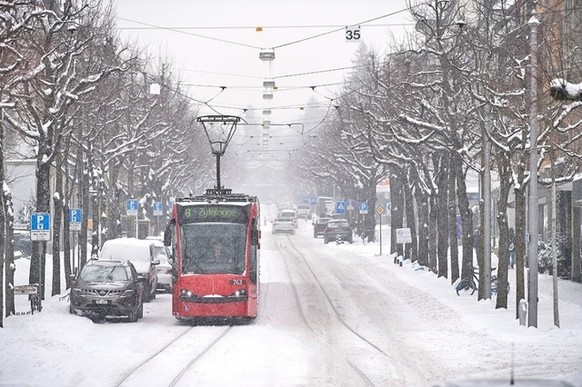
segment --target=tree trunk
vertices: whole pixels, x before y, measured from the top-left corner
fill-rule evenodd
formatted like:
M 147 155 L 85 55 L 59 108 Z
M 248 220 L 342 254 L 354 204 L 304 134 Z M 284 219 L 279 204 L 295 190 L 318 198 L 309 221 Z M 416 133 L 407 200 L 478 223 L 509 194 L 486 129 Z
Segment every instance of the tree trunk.
M 581 229 L 580 220 L 581 211 L 579 207 L 572 206 L 572 235 L 573 233 L 572 242 L 572 258 L 571 275 L 572 281 L 580 283 L 582 280 L 581 265 L 580 242 Z
M 467 195 L 465 176 L 462 167 L 462 160 L 460 160 L 458 156 L 454 156 L 452 163 L 456 177 L 457 193 L 457 201 L 461 218 L 462 228 L 462 245 L 463 249 L 462 268 L 461 278 L 469 277 L 473 271 L 473 218 Z
M 390 176 L 390 182 L 391 220 L 391 232 L 390 253 L 395 253 L 399 256 L 403 256 L 402 245 L 397 243 L 396 230 L 403 227 L 404 201 L 403 180 L 400 174 L 396 173 L 392 173 Z
M 509 229 L 507 219 L 508 198 L 512 183 L 511 172 L 508 158 L 500 154 L 498 157 L 499 189 L 499 196 L 497 204 L 497 221 L 499 228 L 498 258 L 499 256 L 497 271 L 497 286 L 496 309 L 503 308 L 507 309 L 508 291 L 507 293 L 509 258 Z
M 409 257 L 412 263 L 413 262 L 418 260 L 418 255 L 417 248 L 418 250 L 417 235 L 417 227 L 415 214 L 414 207 L 414 203 L 415 203 L 412 190 L 412 184 L 407 177 L 403 186 L 403 189 L 405 200 L 406 225 L 410 228 L 411 232 L 411 236 L 412 242 L 409 251 Z
M 39 292 L 42 300 L 44 300 L 45 278 L 46 280 L 46 241 L 34 241 L 32 244 L 32 252 L 30 264 L 29 279 L 29 284 L 39 283 Z M 36 190 L 37 197 L 36 208 L 36 212 L 50 212 L 50 164 L 42 159 L 40 155 L 37 162 L 36 179 Z
M 368 213 L 364 217 L 364 232 L 363 236 L 367 239 L 368 242 L 375 241 L 376 212 L 375 211 L 377 201 L 376 188 L 376 180 L 370 180 L 367 188 L 368 198 L 367 197 L 368 205 Z
M 428 207 L 427 196 L 420 192 L 416 192 L 416 201 L 417 199 L 419 233 L 418 238 L 418 260 L 419 264 L 425 266 L 429 266 L 428 252 L 429 248 L 429 212 Z
M 525 190 L 521 189 L 515 189 L 515 235 L 516 263 L 515 267 L 516 283 L 516 318 L 519 318 L 519 303 L 521 299 L 526 300 L 525 289 L 525 262 L 527 262 L 526 253 L 526 242 L 525 238 L 526 222 L 526 201 Z M 524 181 L 520 179 L 519 181 Z
M 52 257 L 53 261 L 52 270 L 52 286 L 51 297 L 61 293 L 61 263 L 60 250 L 61 229 L 63 214 L 63 178 L 61 166 L 62 162 L 62 157 L 60 153 L 58 153 L 55 158 L 55 162 L 56 166 L 55 170 L 56 174 L 55 185 L 55 193 L 53 197 L 53 205 L 54 209 L 53 220 Z
M 448 208 L 449 230 L 449 236 L 451 275 L 450 281 L 452 285 L 459 277 L 459 256 L 458 245 L 457 224 L 456 220 L 457 216 L 456 189 L 456 180 L 454 170 L 450 164 L 449 166 L 448 181 Z M 452 158 L 450 158 L 448 162 L 452 163 Z
M 433 192 L 429 198 L 430 205 L 429 210 L 428 235 L 428 266 L 432 272 L 437 273 L 437 254 L 436 256 L 437 248 L 437 219 L 438 215 L 436 193 Z
M 5 290 L 4 292 L 6 305 L 5 314 L 7 316 L 16 314 L 15 307 L 14 292 L 12 286 L 14 283 L 14 274 L 15 270 L 14 259 L 14 245 L 13 241 L 14 235 L 14 216 L 12 198 L 9 192 L 3 198 L 4 203 L 2 210 L 4 211 L 5 221 L 5 231 L 6 241 L 11 241 L 4 245 L 4 250 L 5 258 L 4 262 L 5 274 Z
M 80 235 L 79 236 L 80 251 L 79 262 L 79 270 L 83 267 L 87 261 L 88 232 L 89 213 L 88 209 L 90 205 L 89 184 L 90 184 L 89 176 L 89 172 L 86 168 L 86 163 L 84 162 L 79 169 L 81 176 L 79 180 L 81 182 L 80 189 L 80 206 L 83 210 L 83 216 Z
M 69 211 L 70 209 L 69 204 L 69 200 L 66 200 L 63 207 L 63 236 L 64 234 L 63 243 L 63 263 L 65 274 L 65 285 L 67 290 L 69 287 L 69 278 L 72 273 L 71 255 L 70 253 L 71 249 L 70 236 L 70 228 Z
M 438 171 L 436 179 L 437 179 L 438 192 L 437 199 L 437 236 L 438 240 L 437 251 L 437 260 L 438 266 L 437 277 L 448 277 L 448 261 L 449 239 L 448 203 L 448 157 L 442 155 L 439 159 L 438 163 L 434 163 Z

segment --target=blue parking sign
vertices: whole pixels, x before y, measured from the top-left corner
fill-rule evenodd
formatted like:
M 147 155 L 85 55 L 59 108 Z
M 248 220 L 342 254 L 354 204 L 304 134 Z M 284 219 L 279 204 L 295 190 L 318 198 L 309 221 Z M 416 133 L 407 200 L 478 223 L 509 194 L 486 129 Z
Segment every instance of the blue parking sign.
M 82 220 L 82 209 L 70 209 L 69 212 L 69 226 L 71 231 L 79 231 L 81 230 Z
M 362 214 L 368 214 L 368 205 L 367 201 L 360 201 L 359 204 L 359 213 Z
M 31 226 L 31 240 L 36 241 L 49 241 L 51 232 L 50 225 L 50 213 L 32 213 L 30 222 Z
M 132 216 L 137 216 L 138 212 L 139 206 L 138 200 L 134 199 L 130 199 L 128 200 L 127 201 L 127 208 L 126 206 L 127 215 Z
M 81 223 L 82 221 L 82 209 L 70 209 L 69 212 L 69 222 L 72 223 Z
M 163 202 L 154 202 L 153 204 L 153 208 L 154 216 L 162 216 L 163 214 Z

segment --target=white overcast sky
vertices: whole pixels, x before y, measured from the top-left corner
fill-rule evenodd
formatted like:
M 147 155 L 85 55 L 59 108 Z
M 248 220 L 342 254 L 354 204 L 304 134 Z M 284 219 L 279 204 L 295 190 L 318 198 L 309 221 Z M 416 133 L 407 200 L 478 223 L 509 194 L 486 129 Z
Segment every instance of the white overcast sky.
M 189 85 L 185 91 L 192 97 L 204 101 L 214 98 L 210 103 L 222 114 L 242 115 L 244 111 L 227 107 L 245 108 L 251 103 L 261 116 L 263 108 L 273 108 L 273 119 L 288 120 L 297 112 L 293 107 L 309 103 L 312 98 L 323 105 L 336 95 L 337 89 L 329 84 L 342 83 L 347 71 L 325 71 L 352 66 L 358 44 L 346 43 L 344 30 L 329 33 L 346 26 L 360 25 L 362 40 L 376 52 L 385 52 L 392 35 L 402 36 L 405 28 L 412 29 L 409 11 L 399 12 L 407 8 L 407 0 L 328 0 L 211 0 L 201 1 L 179 0 L 117 0 L 117 24 L 123 37 L 138 40 L 141 45 L 148 45 L 151 53 L 156 57 L 160 52 L 170 57 L 173 64 L 172 72 Z M 274 78 L 278 88 L 271 102 L 262 99 L 264 78 Z M 259 59 L 260 49 L 268 49 L 275 47 L 276 59 L 270 64 Z M 263 32 L 254 31 L 257 26 L 263 26 Z M 316 86 L 317 94 L 309 87 Z M 321 37 L 308 39 L 321 34 L 326 34 Z M 220 86 L 227 86 L 222 93 Z M 166 27 L 152 29 L 151 26 Z

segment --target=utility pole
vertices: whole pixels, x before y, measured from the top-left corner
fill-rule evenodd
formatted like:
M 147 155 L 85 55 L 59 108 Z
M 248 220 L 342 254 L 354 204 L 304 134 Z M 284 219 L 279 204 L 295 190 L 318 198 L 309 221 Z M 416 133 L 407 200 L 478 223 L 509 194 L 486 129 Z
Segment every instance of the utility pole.
M 535 11 L 533 11 L 532 16 L 528 22 L 530 29 L 530 111 L 529 119 L 530 131 L 530 148 L 529 171 L 530 175 L 528 211 L 529 211 L 529 224 L 528 291 L 528 326 L 532 326 L 537 328 L 538 321 L 538 201 L 537 178 L 537 165 L 538 161 L 537 148 L 538 129 L 537 108 L 537 34 L 539 22 L 535 15 Z

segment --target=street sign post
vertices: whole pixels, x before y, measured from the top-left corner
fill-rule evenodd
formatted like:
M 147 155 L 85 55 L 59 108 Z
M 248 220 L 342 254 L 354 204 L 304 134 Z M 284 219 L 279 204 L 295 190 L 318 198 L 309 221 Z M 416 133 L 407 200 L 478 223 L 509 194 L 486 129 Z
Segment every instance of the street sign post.
M 153 211 L 154 215 L 156 218 L 156 233 L 160 233 L 159 219 L 163 214 L 163 202 L 154 202 L 153 205 Z
M 128 199 L 127 201 L 126 212 L 128 216 L 135 216 L 135 238 L 138 238 L 138 213 L 139 205 L 138 200 L 134 199 Z
M 412 243 L 411 232 L 410 228 L 399 228 L 397 229 L 396 230 L 396 242 L 399 244 L 403 244 L 403 257 L 406 257 L 406 251 L 405 247 L 407 243 Z
M 380 206 L 379 205 L 376 209 L 376 212 L 379 216 L 379 237 L 380 247 L 380 251 L 379 255 L 382 255 L 382 214 L 383 214 L 385 210 L 384 207 Z
M 51 237 L 50 218 L 50 213 L 31 213 L 31 241 L 50 241 Z

